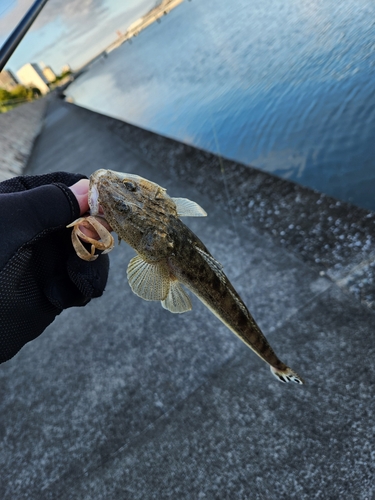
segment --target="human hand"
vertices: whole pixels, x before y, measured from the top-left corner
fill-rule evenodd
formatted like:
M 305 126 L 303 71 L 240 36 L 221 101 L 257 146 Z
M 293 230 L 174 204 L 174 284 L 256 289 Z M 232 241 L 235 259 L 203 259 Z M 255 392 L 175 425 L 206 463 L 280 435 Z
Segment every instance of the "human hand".
M 80 215 L 83 215 L 89 211 L 88 197 L 89 185 L 89 179 L 82 179 L 70 187 L 71 190 L 75 196 L 79 205 L 80 209 Z M 85 234 L 91 238 L 99 239 L 99 235 L 97 233 L 92 227 L 88 227 L 85 225 L 81 225 L 80 230 Z M 101 224 L 109 231 L 113 231 L 107 222 L 104 218 L 100 220 Z M 100 206 L 99 208 L 99 214 L 102 213 Z
M 2 243 L 0 250 L 0 362 L 6 361 L 16 354 L 24 344 L 40 335 L 62 310 L 69 307 L 86 305 L 92 298 L 101 296 L 107 281 L 109 262 L 107 254 L 92 262 L 84 262 L 76 255 L 71 242 L 71 230 L 65 229 L 67 225 L 88 210 L 87 196 L 88 182 L 82 175 L 61 172 L 35 176 L 17 177 L 0 183 L 0 232 Z

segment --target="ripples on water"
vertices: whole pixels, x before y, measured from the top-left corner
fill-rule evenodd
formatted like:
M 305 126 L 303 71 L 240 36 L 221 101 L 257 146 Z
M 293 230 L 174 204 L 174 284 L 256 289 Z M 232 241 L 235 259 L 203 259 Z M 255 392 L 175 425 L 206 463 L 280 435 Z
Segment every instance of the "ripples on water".
M 375 210 L 375 2 L 371 0 L 292 0 L 286 3 L 275 0 L 239 0 L 232 2 L 221 0 L 194 0 L 182 4 L 164 18 L 160 24 L 155 23 L 139 35 L 132 44 L 125 44 L 95 65 L 69 88 L 68 92 L 77 103 L 146 128 L 290 179 L 341 199 Z

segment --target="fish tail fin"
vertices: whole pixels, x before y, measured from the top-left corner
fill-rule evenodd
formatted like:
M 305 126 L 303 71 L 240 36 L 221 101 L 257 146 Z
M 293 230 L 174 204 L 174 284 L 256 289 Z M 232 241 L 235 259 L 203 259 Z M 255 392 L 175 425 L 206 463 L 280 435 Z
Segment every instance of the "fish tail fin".
M 285 383 L 292 382 L 302 385 L 304 382 L 303 380 L 298 374 L 288 367 L 282 370 L 270 366 L 271 373 L 281 382 Z

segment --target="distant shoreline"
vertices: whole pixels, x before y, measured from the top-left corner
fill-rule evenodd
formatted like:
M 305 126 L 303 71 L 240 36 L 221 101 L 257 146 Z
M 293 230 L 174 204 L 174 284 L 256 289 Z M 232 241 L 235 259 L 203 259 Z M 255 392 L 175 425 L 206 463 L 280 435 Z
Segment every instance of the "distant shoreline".
M 185 0 L 163 0 L 159 5 L 155 7 L 146 14 L 129 26 L 124 34 L 120 36 L 97 55 L 91 59 L 78 69 L 77 69 L 75 73 L 80 73 L 86 69 L 100 57 L 104 57 L 127 41 L 139 35 L 143 30 L 156 21 L 157 21 L 184 1 Z

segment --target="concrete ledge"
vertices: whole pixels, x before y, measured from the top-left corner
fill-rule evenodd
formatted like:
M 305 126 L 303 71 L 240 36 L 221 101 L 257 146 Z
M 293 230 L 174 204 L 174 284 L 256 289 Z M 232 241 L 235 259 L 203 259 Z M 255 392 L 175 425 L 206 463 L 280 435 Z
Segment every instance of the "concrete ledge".
M 95 116 L 96 121 L 120 138 L 127 150 L 156 167 L 161 164 L 171 178 L 179 178 L 208 196 L 233 217 L 238 217 L 243 223 L 271 236 L 277 243 L 295 253 L 304 260 L 317 266 L 318 270 L 369 307 L 375 310 L 375 213 L 338 200 L 294 183 L 191 146 L 124 122 L 66 102 L 58 113 L 64 113 L 71 105 L 83 116 L 90 120 Z M 41 99 L 0 116 L 0 181 L 23 172 L 33 147 L 34 142 L 41 130 L 48 100 L 55 100 L 59 97 L 50 95 L 47 99 Z
M 32 150 L 34 142 L 41 130 L 44 116 L 46 111 L 47 101 L 46 97 L 36 101 L 19 106 L 9 112 L 0 115 L 0 181 L 22 174 Z
M 171 315 L 158 304 L 143 301 L 133 294 L 126 280 L 126 268 L 134 253 L 126 244 L 112 251 L 109 281 L 104 296 L 83 307 L 65 310 L 42 335 L 25 346 L 16 357 L 0 366 L 0 499 L 35 498 L 45 500 L 96 499 L 201 499 L 308 500 L 315 498 L 374 499 L 374 396 L 375 316 L 368 306 L 354 298 L 352 284 L 363 290 L 366 274 L 369 288 L 374 281 L 363 270 L 372 266 L 370 241 L 374 236 L 372 214 L 233 162 L 222 161 L 213 155 L 52 98 L 42 132 L 35 144 L 25 172 L 35 174 L 61 170 L 89 175 L 98 168 L 128 171 L 147 177 L 167 188 L 172 196 L 187 196 L 205 207 L 210 217 L 187 220 L 192 230 L 201 238 L 224 269 L 281 358 L 307 379 L 304 387 L 290 387 L 274 381 L 265 365 L 194 297 L 193 311 L 185 315 Z
M 350 293 L 370 308 L 375 309 L 375 213 L 335 199 L 313 190 L 213 154 L 109 117 L 96 113 L 96 119 L 118 136 L 132 153 L 147 161 L 157 170 L 160 165 L 170 178 L 177 178 L 198 189 L 201 193 L 210 197 L 222 210 L 263 234 L 269 234 L 277 244 L 295 253 L 305 261 L 317 267 L 321 275 L 326 275 L 341 288 Z M 93 112 L 80 107 L 80 113 L 85 114 L 89 120 Z

